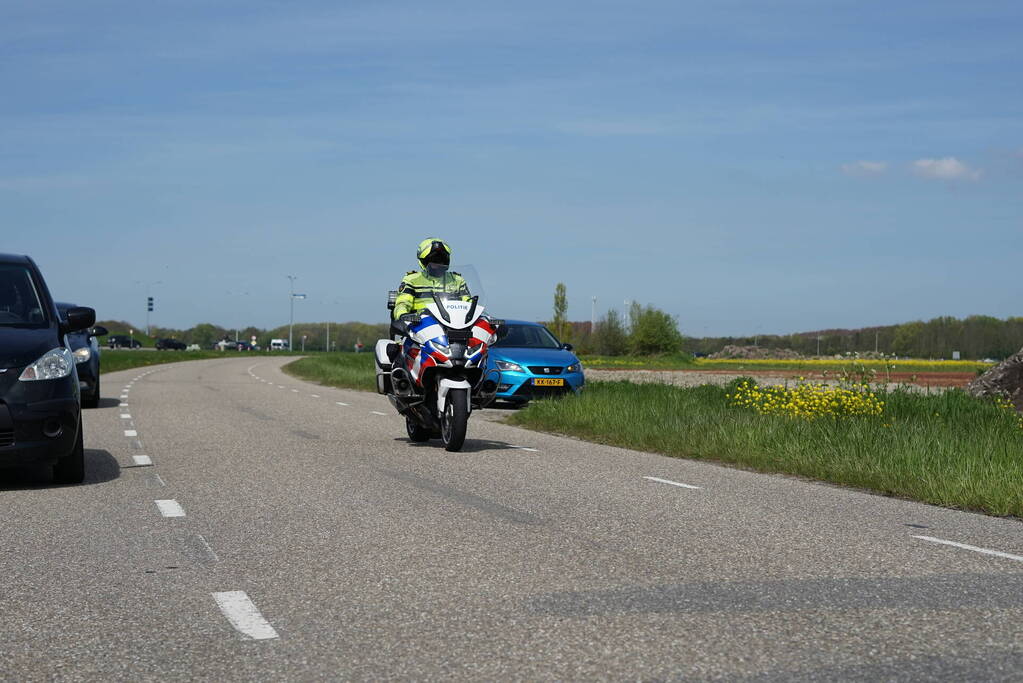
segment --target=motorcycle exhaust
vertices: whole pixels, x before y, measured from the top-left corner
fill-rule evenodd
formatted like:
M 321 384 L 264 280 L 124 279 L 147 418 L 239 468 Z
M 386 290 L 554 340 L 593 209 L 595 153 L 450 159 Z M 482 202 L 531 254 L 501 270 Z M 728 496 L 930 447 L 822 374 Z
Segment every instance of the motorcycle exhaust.
M 413 386 L 412 379 L 407 370 L 401 367 L 392 369 L 391 376 L 391 382 L 394 393 L 400 396 L 408 396 L 412 394 L 413 390 Z

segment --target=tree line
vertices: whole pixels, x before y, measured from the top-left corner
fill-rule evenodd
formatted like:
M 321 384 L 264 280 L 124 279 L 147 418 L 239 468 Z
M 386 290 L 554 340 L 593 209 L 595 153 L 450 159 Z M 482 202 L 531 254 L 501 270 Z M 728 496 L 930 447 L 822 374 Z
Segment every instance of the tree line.
M 680 333 L 676 319 L 654 307 L 632 303 L 627 319 L 611 309 L 593 326 L 590 322 L 570 322 L 567 318 L 567 290 L 562 282 L 555 287 L 553 319 L 547 324 L 560 340 L 571 343 L 583 354 L 615 355 L 634 354 L 642 355 L 684 352 L 702 356 L 720 352 L 726 345 L 757 346 L 772 349 L 790 349 L 807 356 L 828 356 L 851 353 L 868 354 L 872 352 L 915 358 L 950 359 L 956 351 L 964 359 L 1004 359 L 1023 348 L 1023 317 L 998 318 L 981 315 L 968 316 L 962 319 L 946 316 L 894 325 L 849 329 L 833 329 L 778 335 L 759 335 L 716 337 L 686 337 Z

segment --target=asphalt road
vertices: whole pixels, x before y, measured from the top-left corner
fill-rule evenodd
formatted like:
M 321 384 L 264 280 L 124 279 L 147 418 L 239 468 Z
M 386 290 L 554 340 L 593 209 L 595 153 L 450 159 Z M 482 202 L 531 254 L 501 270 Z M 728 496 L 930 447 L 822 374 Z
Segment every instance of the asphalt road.
M 403 422 L 381 396 L 308 385 L 283 374 L 278 367 L 291 360 L 237 357 L 130 370 L 104 376 L 102 407 L 85 413 L 88 478 L 84 486 L 50 487 L 32 472 L 0 479 L 0 680 L 253 680 L 430 679 L 828 680 L 1023 680 L 1023 538 L 1019 522 L 958 512 L 787 478 L 644 454 L 526 431 L 495 422 L 493 409 L 473 417 L 463 453 L 407 442 Z

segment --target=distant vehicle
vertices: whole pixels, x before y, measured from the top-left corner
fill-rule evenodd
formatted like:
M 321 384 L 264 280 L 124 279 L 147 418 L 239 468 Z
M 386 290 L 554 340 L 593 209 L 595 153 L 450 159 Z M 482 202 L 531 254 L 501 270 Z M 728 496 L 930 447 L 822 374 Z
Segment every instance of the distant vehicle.
M 65 343 L 66 335 L 89 328 L 95 323 L 95 312 L 92 308 L 70 307 L 61 318 L 40 272 L 30 256 L 0 255 L 0 368 L 5 368 L 0 374 L 0 468 L 34 465 L 52 465 L 53 482 L 66 484 L 83 482 L 85 473 L 81 393 L 74 355 Z
M 229 350 L 238 350 L 238 342 L 228 339 L 223 339 L 213 344 L 212 347 L 213 350 L 218 350 L 222 351 Z
M 141 342 L 128 335 L 117 334 L 113 335 L 109 335 L 107 339 L 108 347 L 111 349 L 128 348 L 133 349 L 142 347 Z
M 97 408 L 100 400 L 100 351 L 96 336 L 105 336 L 108 332 L 104 326 L 98 326 L 68 333 L 67 340 L 75 360 L 79 383 L 82 407 L 87 408 Z M 57 302 L 56 306 L 62 320 L 66 319 L 68 311 L 77 307 L 73 304 L 61 302 Z
M 543 325 L 527 321 L 506 320 L 497 342 L 491 346 L 488 358 L 488 368 L 500 370 L 501 376 L 496 399 L 523 404 L 532 399 L 554 397 L 579 392 L 584 384 L 584 375 L 581 363 L 569 344 L 563 344 Z
M 185 343 L 172 338 L 162 338 L 155 341 L 155 348 L 158 350 L 184 350 L 187 348 Z
M 188 351 L 200 351 L 202 347 L 198 344 L 193 343 L 188 345 L 185 350 Z
M 287 340 L 283 339 L 271 339 L 269 347 L 271 351 L 278 350 L 288 350 L 288 344 Z
M 249 351 L 253 350 L 251 344 L 247 342 L 243 341 L 236 341 L 236 350 L 241 351 Z

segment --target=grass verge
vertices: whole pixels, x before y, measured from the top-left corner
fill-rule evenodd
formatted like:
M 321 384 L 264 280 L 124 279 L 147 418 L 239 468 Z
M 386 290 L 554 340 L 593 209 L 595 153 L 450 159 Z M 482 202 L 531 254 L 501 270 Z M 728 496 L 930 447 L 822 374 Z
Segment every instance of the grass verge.
M 100 370 L 102 374 L 139 367 L 185 361 L 218 358 L 228 358 L 241 356 L 248 357 L 274 357 L 284 355 L 299 355 L 282 352 L 249 352 L 243 353 L 227 351 L 223 352 L 210 350 L 194 351 L 149 351 L 122 349 L 101 349 Z
M 995 515 L 1023 516 L 1023 433 L 1018 416 L 991 402 L 978 400 L 956 389 L 936 396 L 899 391 L 879 395 L 886 402 L 883 416 L 808 420 L 758 414 L 747 408 L 730 405 L 725 388 L 707 385 L 691 388 L 621 382 L 595 382 L 579 397 L 537 402 L 510 417 L 510 423 L 540 430 L 567 434 L 606 444 L 688 458 L 709 460 L 761 471 L 792 474 L 954 508 L 975 510 Z
M 376 391 L 375 368 L 373 353 L 333 353 L 303 358 L 283 366 L 285 372 L 301 379 L 329 386 L 367 391 Z

